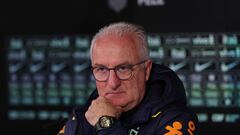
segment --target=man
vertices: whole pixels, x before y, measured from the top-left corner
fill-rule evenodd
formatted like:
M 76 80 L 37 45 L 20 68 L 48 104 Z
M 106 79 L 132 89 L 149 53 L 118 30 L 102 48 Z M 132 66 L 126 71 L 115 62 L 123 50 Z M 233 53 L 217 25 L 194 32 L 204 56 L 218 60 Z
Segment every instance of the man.
M 185 91 L 182 83 L 175 73 L 173 71 L 166 67 L 152 63 L 149 57 L 145 33 L 141 27 L 133 24 L 122 22 L 114 23 L 101 29 L 94 37 L 91 43 L 90 55 L 92 64 L 92 71 L 96 81 L 96 85 L 97 89 L 91 95 L 86 105 L 82 108 L 75 109 L 72 118 L 68 120 L 66 124 L 59 134 L 70 135 L 184 135 L 190 135 L 197 134 L 198 130 L 198 121 L 196 115 L 189 110 L 186 106 L 186 100 Z

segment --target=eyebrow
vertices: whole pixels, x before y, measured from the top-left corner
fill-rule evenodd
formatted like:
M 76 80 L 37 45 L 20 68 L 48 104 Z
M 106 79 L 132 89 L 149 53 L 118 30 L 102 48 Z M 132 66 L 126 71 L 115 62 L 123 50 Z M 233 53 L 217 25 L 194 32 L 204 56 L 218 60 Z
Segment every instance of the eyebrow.
M 124 62 L 122 63 L 117 65 L 113 67 L 107 67 L 106 65 L 100 64 L 95 64 L 91 67 L 102 67 L 113 68 L 123 65 L 132 65 L 128 62 Z

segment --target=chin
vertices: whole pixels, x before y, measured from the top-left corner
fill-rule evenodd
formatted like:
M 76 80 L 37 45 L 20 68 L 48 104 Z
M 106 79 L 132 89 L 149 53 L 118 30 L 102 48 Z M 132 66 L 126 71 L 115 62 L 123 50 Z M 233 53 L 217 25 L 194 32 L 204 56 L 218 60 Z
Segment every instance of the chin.
M 128 104 L 127 103 L 125 99 L 109 99 L 109 102 L 115 106 L 119 106 L 124 107 Z
M 127 101 L 127 100 L 126 96 L 127 97 L 126 93 L 122 92 L 123 93 L 109 93 L 105 94 L 105 96 L 104 97 L 108 100 L 114 104 L 120 104 Z

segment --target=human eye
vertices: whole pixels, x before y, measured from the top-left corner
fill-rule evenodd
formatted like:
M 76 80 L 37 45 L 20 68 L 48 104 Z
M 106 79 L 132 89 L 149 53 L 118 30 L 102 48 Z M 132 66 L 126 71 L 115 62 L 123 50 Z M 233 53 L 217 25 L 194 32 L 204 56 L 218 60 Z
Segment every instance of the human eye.
M 132 68 L 132 66 L 130 65 L 121 65 L 117 67 L 117 71 L 122 73 L 130 71 Z
M 104 73 L 108 71 L 109 70 L 105 67 L 96 67 L 94 68 L 95 72 Z

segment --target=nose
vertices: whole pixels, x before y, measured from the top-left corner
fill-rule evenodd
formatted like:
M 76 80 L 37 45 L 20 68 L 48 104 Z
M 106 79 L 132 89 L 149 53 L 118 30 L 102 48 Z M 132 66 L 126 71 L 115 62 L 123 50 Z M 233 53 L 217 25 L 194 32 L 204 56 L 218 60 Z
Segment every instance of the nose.
M 116 74 L 114 70 L 110 70 L 109 77 L 107 81 L 108 85 L 112 90 L 116 90 L 120 85 L 121 83 L 121 81 Z

